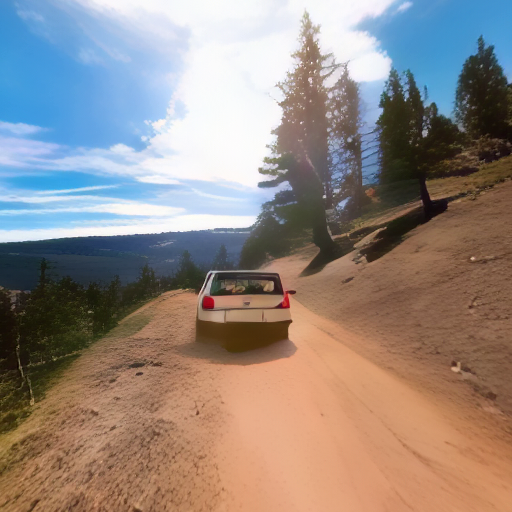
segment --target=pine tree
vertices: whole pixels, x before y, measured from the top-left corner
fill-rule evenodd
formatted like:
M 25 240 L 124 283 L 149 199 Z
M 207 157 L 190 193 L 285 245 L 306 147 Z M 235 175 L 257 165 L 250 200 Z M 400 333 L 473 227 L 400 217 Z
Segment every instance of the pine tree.
M 329 123 L 327 117 L 328 88 L 325 81 L 336 68 L 331 54 L 322 55 L 319 44 L 319 26 L 313 24 L 308 13 L 304 12 L 299 39 L 300 47 L 292 56 L 295 62 L 293 70 L 287 73 L 286 79 L 277 85 L 284 97 L 279 103 L 282 110 L 281 124 L 272 132 L 277 136 L 276 151 L 280 154 L 290 153 L 297 156 L 302 152 L 306 153 L 319 177 L 324 189 L 326 208 L 332 208 L 332 190 L 329 161 L 328 134 Z
M 17 327 L 16 316 L 13 310 L 9 293 L 0 287 L 0 360 L 5 360 L 5 368 L 12 369 L 16 368 L 16 345 Z
M 147 262 L 142 268 L 140 274 L 138 282 L 141 288 L 142 298 L 152 297 L 157 291 L 157 284 L 154 269 L 150 267 Z
M 408 110 L 409 122 L 409 129 L 410 163 L 413 173 L 417 171 L 419 164 L 421 142 L 423 138 L 424 128 L 425 106 L 421 94 L 411 70 L 407 70 L 404 74 L 407 88 L 406 101 Z
M 197 290 L 199 290 L 204 280 L 205 274 L 194 262 L 189 251 L 185 250 L 180 257 L 178 269 L 175 278 L 179 287 L 184 288 L 191 288 Z
M 461 134 L 456 124 L 450 119 L 443 115 L 439 114 L 437 105 L 432 102 L 429 106 L 425 107 L 424 131 L 425 135 L 422 141 L 422 145 L 421 164 L 428 169 L 440 161 L 454 157 L 461 150 Z
M 350 76 L 347 64 L 344 64 L 342 74 L 330 92 L 329 103 L 330 132 L 329 134 L 331 159 L 333 171 L 333 184 L 338 191 L 335 202 L 351 197 L 352 209 L 355 215 L 359 214 L 364 193 L 363 188 L 363 176 L 362 137 L 360 132 L 362 124 L 361 103 L 358 84 Z
M 411 168 L 411 160 L 410 133 L 411 123 L 410 110 L 408 106 L 402 81 L 397 70 L 392 68 L 379 104 L 382 112 L 377 122 L 379 141 L 380 182 L 390 182 L 413 178 L 414 174 Z
M 276 220 L 273 214 L 268 211 L 264 210 L 258 217 L 250 236 L 246 240 L 243 246 L 240 257 L 240 268 L 250 270 L 258 268 L 266 262 L 269 255 L 276 257 L 284 256 L 290 248 L 286 235 L 286 228 Z
M 436 103 L 426 107 L 411 70 L 407 70 L 401 78 L 396 70 L 392 69 L 381 98 L 382 113 L 377 123 L 379 133 L 380 171 L 380 181 L 385 182 L 392 182 L 404 179 L 418 179 L 420 187 L 420 194 L 426 218 L 430 219 L 433 214 L 434 205 L 427 190 L 426 178 L 429 167 L 451 155 L 458 136 L 458 129 L 450 120 L 438 114 Z
M 426 168 L 422 165 L 423 149 L 424 124 L 425 120 L 425 109 L 422 97 L 411 70 L 407 70 L 404 75 L 407 89 L 407 97 L 406 101 L 408 109 L 409 123 L 409 131 L 408 135 L 409 141 L 409 167 L 411 174 L 419 179 L 420 195 L 423 205 L 425 216 L 427 219 L 431 219 L 433 206 L 426 183 Z
M 23 361 L 28 362 L 28 357 L 38 357 L 42 360 L 72 352 L 85 346 L 92 334 L 92 319 L 89 314 L 86 293 L 83 286 L 73 281 L 70 277 L 66 277 L 56 282 L 48 278 L 47 274 L 48 264 L 44 259 L 41 263 L 39 283 L 30 295 L 23 315 L 20 320 L 20 334 L 22 339 Z
M 226 246 L 222 244 L 219 249 L 212 263 L 211 270 L 231 270 L 234 268 L 234 264 L 229 260 L 228 254 Z
M 281 124 L 272 132 L 276 137 L 275 143 L 271 145 L 272 157 L 266 158 L 259 173 L 274 178 L 269 181 L 262 182 L 258 185 L 265 188 L 277 186 L 288 181 L 293 193 L 293 198 L 298 208 L 307 217 L 307 226 L 313 229 L 313 240 L 322 252 L 335 252 L 337 247 L 330 237 L 325 216 L 325 209 L 332 207 L 332 189 L 328 149 L 328 127 L 327 110 L 328 92 L 325 82 L 327 78 L 336 68 L 331 55 L 323 55 L 320 50 L 318 41 L 319 27 L 312 24 L 309 14 L 304 12 L 299 40 L 301 44 L 300 49 L 292 55 L 295 60 L 293 71 L 288 72 L 286 80 L 277 84 L 284 96 L 279 103 L 282 110 Z
M 469 135 L 474 139 L 487 135 L 494 138 L 506 138 L 509 133 L 509 126 L 507 121 L 509 97 L 507 87 L 507 79 L 502 68 L 499 64 L 494 51 L 494 46 L 486 46 L 484 39 L 481 35 L 478 41 L 478 50 L 476 54 L 469 57 L 465 62 L 458 80 L 455 102 L 455 118 Z

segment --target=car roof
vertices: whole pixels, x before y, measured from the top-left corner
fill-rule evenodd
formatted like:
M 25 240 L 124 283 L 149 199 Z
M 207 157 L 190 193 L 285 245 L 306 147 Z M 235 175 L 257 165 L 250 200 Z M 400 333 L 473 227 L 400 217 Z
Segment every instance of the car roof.
M 212 270 L 208 272 L 211 273 L 227 273 L 231 274 L 236 273 L 245 273 L 253 275 L 257 274 L 266 275 L 272 275 L 279 276 L 279 274 L 275 272 L 260 271 L 254 270 L 223 270 L 225 271 L 217 270 Z

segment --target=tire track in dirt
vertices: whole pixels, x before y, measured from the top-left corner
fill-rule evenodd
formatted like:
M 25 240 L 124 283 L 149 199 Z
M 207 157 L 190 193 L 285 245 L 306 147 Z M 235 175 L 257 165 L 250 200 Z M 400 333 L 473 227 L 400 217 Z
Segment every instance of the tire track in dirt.
M 227 415 L 225 435 L 219 446 L 219 466 L 226 495 L 226 510 L 241 510 L 255 512 L 270 510 L 368 512 L 393 511 L 479 512 L 512 510 L 512 460 L 510 447 L 489 441 L 486 427 L 474 425 L 470 435 L 467 431 L 464 417 L 458 416 L 457 411 L 444 409 L 396 377 L 354 353 L 342 343 L 349 335 L 351 344 L 357 343 L 357 338 L 293 301 L 292 308 L 294 323 L 290 331 L 290 339 L 252 352 L 224 356 L 212 349 L 210 359 L 224 364 L 219 383 Z M 337 330 L 340 339 L 334 339 L 325 332 Z

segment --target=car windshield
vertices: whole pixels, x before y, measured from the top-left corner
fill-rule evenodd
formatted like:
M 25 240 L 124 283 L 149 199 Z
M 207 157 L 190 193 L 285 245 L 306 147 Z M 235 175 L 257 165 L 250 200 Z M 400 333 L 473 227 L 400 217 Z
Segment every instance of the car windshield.
M 282 295 L 282 289 L 279 277 L 274 275 L 258 275 L 238 274 L 235 273 L 231 274 L 217 274 L 212 283 L 210 294 L 211 296 L 230 295 Z

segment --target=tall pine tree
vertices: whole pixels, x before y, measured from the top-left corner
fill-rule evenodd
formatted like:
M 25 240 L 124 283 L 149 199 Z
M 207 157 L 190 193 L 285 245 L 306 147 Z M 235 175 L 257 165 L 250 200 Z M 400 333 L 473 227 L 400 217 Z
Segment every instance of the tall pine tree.
M 330 131 L 329 135 L 331 166 L 332 164 L 333 185 L 339 191 L 335 197 L 335 204 L 341 200 L 349 198 L 354 215 L 359 215 L 364 192 L 363 187 L 363 166 L 361 130 L 362 122 L 361 103 L 358 84 L 350 76 L 347 64 L 343 64 L 342 74 L 332 89 L 329 96 L 329 107 L 328 116 L 330 120 Z
M 392 69 L 380 102 L 382 112 L 377 123 L 379 136 L 380 172 L 380 180 L 385 183 L 393 182 L 405 179 L 418 179 L 420 187 L 420 195 L 424 208 L 425 216 L 428 220 L 433 214 L 434 205 L 430 198 L 427 188 L 426 179 L 429 167 L 449 156 L 458 136 L 458 129 L 449 119 L 439 115 L 435 103 L 426 107 L 411 70 L 407 70 L 401 77 L 396 70 Z
M 5 368 L 10 369 L 16 368 L 16 348 L 17 328 L 16 317 L 12 307 L 10 295 L 7 290 L 0 287 L 0 363 L 5 359 Z
M 332 207 L 332 191 L 329 160 L 328 135 L 329 124 L 327 114 L 328 89 L 325 81 L 336 68 L 332 54 L 323 55 L 320 49 L 319 40 L 320 27 L 312 23 L 309 14 L 305 12 L 302 19 L 299 39 L 300 47 L 292 56 L 295 62 L 293 70 L 288 72 L 285 80 L 277 84 L 283 95 L 283 99 L 278 103 L 282 110 L 281 124 L 272 132 L 277 136 L 276 149 L 279 154 L 289 153 L 297 155 L 304 151 L 309 158 L 323 185 L 327 209 Z
M 458 80 L 455 102 L 455 119 L 473 139 L 488 135 L 494 138 L 506 138 L 510 133 L 510 128 L 508 124 L 508 106 L 509 98 L 507 86 L 507 79 L 502 68 L 499 64 L 494 51 L 494 46 L 486 46 L 484 39 L 481 35 L 478 41 L 478 50 L 476 54 L 469 57 L 465 62 Z
M 336 68 L 332 55 L 323 55 L 320 50 L 318 38 L 319 28 L 313 24 L 306 11 L 302 19 L 299 41 L 300 49 L 292 55 L 295 61 L 293 70 L 287 73 L 286 79 L 278 84 L 284 98 L 279 102 L 282 111 L 281 123 L 272 133 L 277 137 L 275 142 L 271 147 L 273 155 L 266 159 L 260 173 L 273 179 L 259 183 L 262 188 L 274 187 L 288 181 L 293 193 L 293 198 L 302 214 L 313 231 L 313 242 L 324 252 L 335 252 L 337 247 L 330 237 L 324 211 L 333 207 L 333 199 L 329 160 L 328 134 L 329 124 L 327 113 L 328 89 L 325 82 Z
M 229 258 L 226 246 L 223 243 L 219 248 L 213 261 L 211 267 L 212 270 L 233 270 L 234 266 L 233 262 Z
M 411 167 L 410 131 L 412 122 L 404 88 L 401 78 L 397 70 L 392 68 L 379 103 L 382 112 L 377 122 L 379 141 L 380 182 L 390 182 L 413 178 L 413 173 Z

